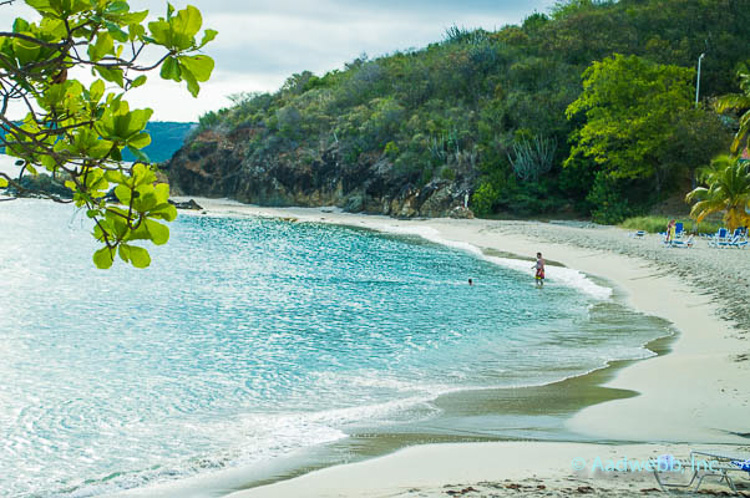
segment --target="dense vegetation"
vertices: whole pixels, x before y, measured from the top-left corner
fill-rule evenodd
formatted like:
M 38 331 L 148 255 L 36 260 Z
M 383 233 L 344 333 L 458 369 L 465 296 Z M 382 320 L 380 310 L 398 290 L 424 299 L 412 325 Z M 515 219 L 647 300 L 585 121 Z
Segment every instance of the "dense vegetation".
M 293 75 L 275 94 L 236 95 L 234 107 L 207 114 L 200 119 L 200 131 L 228 135 L 242 128 L 249 156 L 256 163 L 283 156 L 314 164 L 335 145 L 339 160 L 346 164 L 387 159 L 405 185 L 423 186 L 439 178 L 472 186 L 471 207 L 478 213 L 508 212 L 522 215 L 548 212 L 592 215 L 596 221 L 612 222 L 647 211 L 649 207 L 675 194 L 683 195 L 690 189 L 693 173 L 729 146 L 736 122 L 731 116 L 718 116 L 710 104 L 715 96 L 737 91 L 737 66 L 749 57 L 750 9 L 745 2 L 734 0 L 632 0 L 610 1 L 576 0 L 559 3 L 549 14 L 533 13 L 519 26 L 508 26 L 494 33 L 451 28 L 443 41 L 417 51 L 401 52 L 371 60 L 365 56 L 320 77 L 307 72 Z M 695 109 L 695 65 L 702 52 L 701 104 Z

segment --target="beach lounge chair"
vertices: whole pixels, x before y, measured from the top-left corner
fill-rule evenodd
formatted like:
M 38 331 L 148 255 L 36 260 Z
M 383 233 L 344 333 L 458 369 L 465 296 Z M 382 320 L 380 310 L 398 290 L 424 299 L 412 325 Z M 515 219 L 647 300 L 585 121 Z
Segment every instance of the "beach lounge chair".
M 684 224 L 681 222 L 677 222 L 675 225 L 675 238 L 681 238 L 685 232 L 684 228 Z
M 659 458 L 653 470 L 657 482 L 663 491 L 669 493 L 671 489 L 691 489 L 696 493 L 704 480 L 709 477 L 718 477 L 718 483 L 725 483 L 736 495 L 738 492 L 734 479 L 738 477 L 750 480 L 750 452 L 700 451 L 693 450 L 690 454 L 690 458 L 685 460 L 678 460 L 670 455 L 664 455 Z M 668 482 L 663 478 L 666 471 L 683 475 L 692 474 L 688 483 Z
M 664 243 L 669 247 L 680 248 L 686 248 L 688 249 L 694 247 L 695 243 L 694 235 L 690 235 L 686 240 L 673 240 L 668 243 Z
M 742 237 L 738 236 L 734 236 L 727 244 L 727 246 L 733 248 L 743 249 L 747 248 L 748 244 L 748 241 Z
M 728 236 L 728 230 L 725 228 L 720 228 L 710 239 L 708 243 L 709 247 L 726 247 L 727 243 L 731 240 Z

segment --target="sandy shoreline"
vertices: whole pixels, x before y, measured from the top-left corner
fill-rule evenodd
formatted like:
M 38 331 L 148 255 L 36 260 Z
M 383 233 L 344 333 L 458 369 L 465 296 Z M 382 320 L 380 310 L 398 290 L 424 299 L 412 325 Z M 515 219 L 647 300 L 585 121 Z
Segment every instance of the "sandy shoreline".
M 578 412 L 568 423 L 569 430 L 603 441 L 620 441 L 637 444 L 609 445 L 566 443 L 474 443 L 410 447 L 378 459 L 320 470 L 295 479 L 236 493 L 231 496 L 461 496 L 502 496 L 506 493 L 546 496 L 582 492 L 578 487 L 589 486 L 602 496 L 638 494 L 657 485 L 649 473 L 572 472 L 571 458 L 645 458 L 669 452 L 684 458 L 692 448 L 714 448 L 720 445 L 748 450 L 750 426 L 750 360 L 750 338 L 745 317 L 750 306 L 745 297 L 749 285 L 750 253 L 709 249 L 704 243 L 691 250 L 663 249 L 655 236 L 633 241 L 620 229 L 526 222 L 434 219 L 428 220 L 398 220 L 385 217 L 347 214 L 334 209 L 262 208 L 224 200 L 196 199 L 210 214 L 262 216 L 347 225 L 388 232 L 411 233 L 451 244 L 470 244 L 480 249 L 531 256 L 540 249 L 547 258 L 614 283 L 626 292 L 629 304 L 639 311 L 671 321 L 680 332 L 670 354 L 629 365 L 604 386 L 637 391 L 639 396 L 595 405 Z

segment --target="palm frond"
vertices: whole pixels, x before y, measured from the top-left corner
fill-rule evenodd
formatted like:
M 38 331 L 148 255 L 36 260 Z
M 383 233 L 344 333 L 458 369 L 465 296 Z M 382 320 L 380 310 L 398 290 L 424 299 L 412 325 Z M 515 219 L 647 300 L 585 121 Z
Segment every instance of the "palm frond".
M 718 98 L 715 103 L 715 108 L 719 113 L 724 112 L 727 110 L 742 110 L 750 108 L 750 96 L 742 94 L 729 94 Z

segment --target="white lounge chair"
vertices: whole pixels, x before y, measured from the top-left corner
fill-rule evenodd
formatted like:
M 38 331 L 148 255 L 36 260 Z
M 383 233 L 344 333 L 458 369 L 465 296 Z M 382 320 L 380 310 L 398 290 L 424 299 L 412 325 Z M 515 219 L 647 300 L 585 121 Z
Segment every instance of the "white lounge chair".
M 652 467 L 657 482 L 663 491 L 669 493 L 671 489 L 687 489 L 692 488 L 696 493 L 704 480 L 709 477 L 718 477 L 718 483 L 726 483 L 733 492 L 738 494 L 736 485 L 733 476 L 750 479 L 750 452 L 700 451 L 693 450 L 690 454 L 690 458 L 686 460 L 678 460 L 670 455 L 660 456 L 657 464 Z M 689 481 L 685 483 L 667 482 L 663 477 L 663 472 L 672 472 L 687 475 L 688 472 L 693 472 Z

